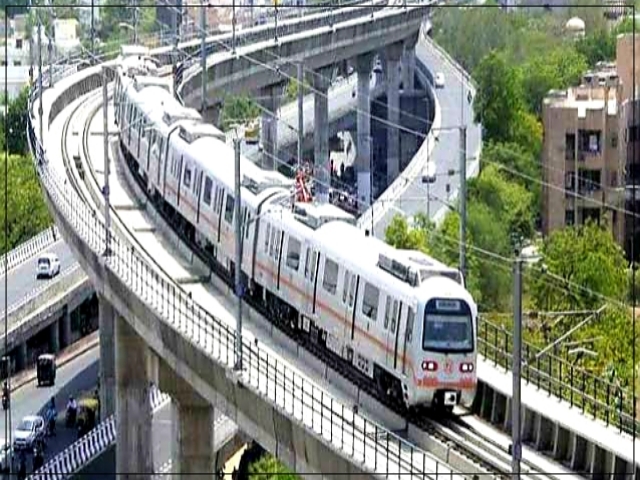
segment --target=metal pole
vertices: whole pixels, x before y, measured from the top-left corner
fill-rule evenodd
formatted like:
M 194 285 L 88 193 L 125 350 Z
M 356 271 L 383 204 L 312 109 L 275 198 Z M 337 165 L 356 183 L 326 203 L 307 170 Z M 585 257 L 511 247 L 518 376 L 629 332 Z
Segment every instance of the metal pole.
M 233 0 L 232 5 L 232 53 L 235 54 L 236 52 L 236 0 Z
M 54 87 L 53 70 L 52 66 L 53 50 L 53 39 L 54 33 L 52 9 L 50 9 L 50 23 L 48 43 L 48 55 L 49 71 L 49 75 L 50 87 Z
M 173 89 L 174 97 L 178 98 L 177 97 L 177 62 L 178 54 L 179 32 L 179 7 L 174 8 L 174 34 L 173 53 L 172 57 L 173 71 Z
M 103 192 L 105 204 L 105 247 L 104 256 L 108 256 L 111 254 L 110 243 L 110 223 L 109 180 L 110 172 L 109 151 L 108 128 L 108 90 L 107 67 L 103 66 L 102 69 L 102 82 L 103 104 L 103 132 L 104 166 L 104 183 Z
M 235 277 L 235 283 L 237 299 L 238 303 L 237 307 L 236 330 L 236 362 L 234 369 L 238 371 L 242 370 L 242 295 L 241 272 L 242 246 L 241 205 L 240 168 L 240 162 L 241 142 L 239 138 L 234 138 L 235 174 L 235 199 L 234 208 L 235 226 L 236 248 Z
M 277 4 L 278 0 L 274 0 L 275 20 L 275 40 L 277 43 L 278 39 L 278 11 Z
M 30 76 L 30 81 L 33 82 L 33 73 L 34 69 L 33 68 L 34 64 L 33 53 L 34 48 L 33 35 L 33 28 L 31 27 L 29 32 L 29 58 L 30 72 L 31 78 Z M 32 14 L 32 4 L 31 0 L 29 0 L 28 7 L 29 5 L 29 13 Z
M 44 145 L 43 132 L 43 101 L 42 68 L 42 39 L 41 37 L 42 25 L 38 17 L 38 61 L 39 65 L 38 76 L 39 102 L 39 125 L 40 139 L 41 145 Z
M 460 235 L 459 258 L 459 268 L 463 276 L 466 277 L 466 224 L 467 220 L 466 205 L 467 198 L 466 151 L 466 126 L 462 126 L 460 129 L 460 163 L 459 167 L 460 173 Z
M 518 250 L 514 266 L 514 317 L 513 350 L 513 386 L 512 409 L 512 472 L 514 480 L 519 480 L 520 474 L 521 444 L 521 362 L 522 346 L 521 342 L 522 314 L 522 291 L 521 278 L 522 260 Z
M 304 122 L 303 109 L 304 99 L 303 76 L 303 63 L 301 60 L 297 66 L 297 75 L 298 89 L 297 93 L 298 109 L 298 143 L 297 147 L 298 167 L 299 169 L 302 164 L 304 134 Z
M 91 56 L 90 63 L 93 64 L 93 60 L 95 56 L 95 35 L 94 14 L 94 7 L 95 9 L 94 1 L 96 0 L 91 0 L 91 33 L 90 31 L 91 37 Z
M 137 0 L 134 0 L 134 16 L 133 20 L 134 34 L 133 42 L 135 46 L 136 45 L 138 41 L 138 23 L 139 19 L 138 17 L 139 13 L 138 9 Z
M 207 97 L 206 93 L 207 89 L 207 75 L 205 74 L 206 70 L 206 28 L 207 24 L 206 19 L 206 8 L 204 2 L 201 6 L 201 67 L 202 71 L 201 80 L 201 98 L 202 112 L 203 116 L 207 107 Z

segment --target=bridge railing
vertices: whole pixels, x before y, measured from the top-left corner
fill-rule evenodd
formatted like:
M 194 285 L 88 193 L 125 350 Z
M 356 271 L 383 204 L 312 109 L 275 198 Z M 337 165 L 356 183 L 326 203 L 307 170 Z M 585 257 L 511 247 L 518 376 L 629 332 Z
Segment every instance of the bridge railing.
M 46 229 L 7 253 L 0 258 L 0 275 L 4 275 L 5 269 L 10 270 L 31 259 L 39 253 L 45 250 L 54 243 L 59 238 L 59 233 L 55 225 Z
M 383 465 L 386 472 L 411 472 L 423 478 L 434 478 L 433 473 L 450 473 L 450 469 L 435 458 L 337 401 L 292 369 L 265 351 L 263 347 L 243 339 L 243 362 L 246 368 L 236 379 L 274 408 L 295 419 L 312 435 L 327 443 L 366 470 L 373 471 Z M 150 308 L 160 319 L 226 370 L 233 376 L 232 369 L 236 362 L 235 341 L 235 329 L 214 316 L 187 295 L 180 285 L 167 278 L 140 253 L 137 247 L 110 230 L 112 256 L 104 257 L 104 265 L 114 281 L 134 294 Z M 62 177 L 63 173 L 52 170 L 36 135 L 33 123 L 34 119 L 29 114 L 27 130 L 30 149 L 33 153 L 37 171 L 49 203 L 54 206 L 62 221 L 68 223 L 85 247 L 89 256 L 101 256 L 104 250 L 106 234 L 103 219 L 79 197 L 76 191 Z M 88 72 L 72 88 L 80 94 L 86 90 L 83 82 L 91 83 L 101 72 L 97 69 L 93 72 Z M 384 441 L 378 441 L 378 432 L 388 433 Z M 75 99 L 73 95 L 64 95 L 69 103 Z
M 103 453 L 116 442 L 116 418 L 111 415 L 85 435 L 72 444 L 45 464 L 37 471 L 27 478 L 34 480 L 50 480 L 54 478 L 58 480 L 64 480 L 70 477 Z M 169 397 L 154 387 L 149 390 L 149 399 L 152 411 L 157 411 L 170 401 Z
M 622 433 L 631 434 L 633 430 L 633 397 L 627 389 L 592 374 L 583 368 L 575 366 L 570 362 L 549 351 L 540 355 L 541 349 L 527 342 L 523 342 L 523 356 L 522 376 L 526 382 L 569 403 L 573 407 L 579 408 L 581 412 L 616 428 Z M 486 319 L 480 319 L 478 333 L 479 351 L 487 360 L 512 371 L 513 334 L 509 330 Z M 640 422 L 636 421 L 636 429 L 640 430 Z

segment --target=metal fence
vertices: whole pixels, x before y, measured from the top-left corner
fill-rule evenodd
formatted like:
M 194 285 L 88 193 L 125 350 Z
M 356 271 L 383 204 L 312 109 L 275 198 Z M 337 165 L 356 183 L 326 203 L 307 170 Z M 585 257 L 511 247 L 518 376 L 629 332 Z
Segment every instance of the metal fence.
M 4 275 L 5 267 L 10 270 L 16 267 L 26 261 L 31 259 L 37 254 L 51 246 L 56 240 L 60 238 L 57 226 L 53 226 L 46 229 L 7 253 L 0 258 L 0 275 Z
M 441 464 L 433 457 L 342 404 L 278 359 L 273 357 L 260 346 L 243 339 L 243 361 L 245 368 L 237 380 L 273 407 L 298 421 L 308 433 L 328 443 L 368 471 L 382 470 L 393 476 L 411 472 L 423 478 L 432 478 L 433 474 L 455 476 L 448 466 Z M 192 300 L 179 285 L 164 276 L 139 253 L 137 247 L 110 230 L 112 255 L 104 259 L 105 265 L 127 289 L 134 293 L 152 309 L 159 318 L 228 371 L 236 364 L 235 331 Z M 101 255 L 104 251 L 106 235 L 103 221 L 90 206 L 84 203 L 74 189 L 56 172 L 52 170 L 36 135 L 32 116 L 29 114 L 27 132 L 37 171 L 50 202 L 91 252 L 90 255 Z M 80 82 L 92 82 L 90 74 L 71 87 L 79 94 L 87 89 Z M 75 98 L 65 92 L 66 100 L 71 103 Z M 379 434 L 385 432 L 386 436 L 381 442 Z
M 48 462 L 40 469 L 27 478 L 34 480 L 50 480 L 54 478 L 58 480 L 65 480 L 103 453 L 116 442 L 116 418 L 112 415 L 84 436 L 72 444 Z M 151 408 L 154 413 L 170 401 L 170 397 L 162 393 L 155 387 L 150 390 L 149 399 Z
M 539 355 L 541 349 L 523 341 L 523 356 L 522 376 L 525 381 L 569 403 L 571 407 L 580 408 L 583 414 L 591 416 L 617 428 L 621 432 L 631 434 L 633 430 L 633 411 L 632 394 L 620 386 L 596 376 L 549 351 Z M 479 351 L 488 360 L 508 370 L 512 370 L 512 359 L 513 337 L 511 332 L 502 326 L 493 323 L 485 319 L 480 319 L 478 331 Z M 636 422 L 636 428 L 640 429 L 640 422 Z

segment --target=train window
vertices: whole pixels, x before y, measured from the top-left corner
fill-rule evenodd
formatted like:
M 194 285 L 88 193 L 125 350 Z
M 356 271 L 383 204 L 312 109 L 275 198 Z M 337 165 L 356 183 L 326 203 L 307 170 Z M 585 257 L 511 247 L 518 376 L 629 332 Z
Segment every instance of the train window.
M 389 323 L 389 319 L 391 315 L 391 304 L 392 300 L 390 296 L 387 296 L 386 299 L 385 311 L 384 326 L 384 330 L 388 329 Z
M 368 317 L 375 322 L 377 318 L 379 298 L 380 293 L 378 288 L 374 286 L 367 282 L 365 285 L 362 306 L 362 314 Z
M 305 266 L 305 270 L 304 274 L 305 278 L 309 278 L 310 264 L 310 255 L 311 257 L 310 249 L 311 251 L 310 247 L 307 247 L 306 251 Z
M 312 254 L 311 258 L 310 273 L 310 279 L 314 281 L 316 274 L 317 260 L 318 254 L 315 250 Z
M 407 343 L 411 343 L 412 340 L 413 328 L 415 313 L 413 309 L 409 307 L 408 311 L 407 320 L 406 333 L 406 337 Z
M 335 262 L 327 258 L 325 262 L 324 276 L 323 281 L 323 288 L 328 292 L 332 294 L 336 294 L 338 280 L 339 270 L 339 265 Z
M 194 184 L 194 192 L 197 198 L 199 195 L 201 190 L 202 182 L 202 171 L 198 171 L 196 170 L 195 178 L 197 178 L 196 182 Z
M 191 169 L 187 166 L 185 166 L 183 181 L 184 184 L 187 188 L 190 187 L 191 183 Z
M 398 310 L 399 303 L 397 300 L 393 300 L 393 305 L 391 317 L 391 326 L 390 328 L 392 333 L 396 333 L 396 329 Z
M 267 227 L 266 231 L 264 249 L 265 253 L 268 253 L 269 246 L 269 242 L 271 230 L 271 225 L 267 223 Z
M 232 224 L 233 219 L 234 205 L 234 197 L 227 193 L 227 197 L 225 210 L 225 214 L 224 218 L 227 223 Z
M 206 177 L 205 178 L 205 182 L 203 199 L 205 204 L 210 205 L 211 203 L 212 181 L 208 176 Z
M 245 239 L 248 239 L 249 237 L 249 231 L 251 223 L 251 216 L 250 212 L 247 212 L 246 221 L 244 226 L 245 230 Z
M 282 231 L 278 230 L 275 239 L 275 254 L 274 258 L 277 262 L 280 258 L 281 249 L 283 236 Z
M 347 296 L 349 288 L 349 282 L 351 274 L 351 272 L 347 270 L 345 270 L 344 280 L 343 291 L 343 295 L 342 299 L 343 303 L 347 303 Z
M 301 244 L 299 240 L 298 240 L 293 237 L 289 237 L 287 256 L 286 263 L 288 267 L 297 272 L 299 268 L 301 248 Z
M 354 303 L 355 290 L 356 282 L 356 275 L 352 274 L 350 283 L 349 294 L 349 307 L 352 307 Z
M 269 255 L 270 257 L 274 257 L 275 246 L 277 229 L 273 228 L 271 232 Z

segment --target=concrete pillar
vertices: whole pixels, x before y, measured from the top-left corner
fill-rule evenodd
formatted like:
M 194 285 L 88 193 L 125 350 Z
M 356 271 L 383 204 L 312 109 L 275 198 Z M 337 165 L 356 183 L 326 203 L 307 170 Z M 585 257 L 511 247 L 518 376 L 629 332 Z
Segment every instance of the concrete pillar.
M 402 83 L 404 92 L 414 91 L 415 87 L 415 68 L 416 64 L 415 47 L 418 39 L 418 35 L 414 35 L 404 41 L 404 49 L 402 61 Z
M 370 98 L 370 80 L 369 76 L 371 71 L 373 54 L 369 53 L 356 57 L 357 87 L 357 152 L 356 165 L 359 208 L 364 209 L 365 206 L 370 204 L 371 181 L 371 132 L 370 109 L 371 105 Z
M 202 115 L 204 120 L 208 123 L 210 123 L 218 127 L 220 123 L 220 117 L 223 106 L 223 104 L 220 100 L 210 105 L 207 106 Z
M 214 407 L 203 398 L 186 382 L 172 371 L 166 364 L 160 361 L 159 376 L 159 386 L 162 391 L 168 393 L 172 398 L 173 419 L 172 432 L 172 465 L 174 478 L 182 478 L 187 475 L 197 475 L 201 478 L 213 478 L 216 470 L 216 457 L 214 449 Z
M 277 153 L 278 123 L 277 116 L 280 105 L 283 86 L 279 84 L 262 88 L 259 93 L 259 102 L 264 110 L 261 119 L 261 143 L 263 148 L 262 157 L 262 168 L 267 169 L 277 169 L 279 163 L 276 161 Z
M 67 348 L 71 343 L 71 318 L 70 313 L 66 307 L 65 308 L 59 321 L 60 325 L 60 338 L 61 348 Z
M 153 473 L 152 426 L 152 417 L 149 399 L 149 390 L 150 384 L 147 369 L 148 347 L 123 317 L 115 315 L 116 369 L 116 424 L 117 432 L 116 455 L 116 471 L 126 477 L 135 473 L 135 479 L 151 480 Z
M 115 412 L 116 377 L 116 353 L 114 343 L 114 329 L 116 313 L 113 307 L 105 298 L 99 295 L 99 331 L 100 353 L 100 410 L 101 420 L 104 420 Z
M 400 97 L 399 93 L 400 81 L 400 71 L 399 73 L 400 60 L 403 50 L 403 44 L 399 42 L 386 47 L 385 54 L 388 68 L 387 73 L 387 119 L 389 123 L 387 125 L 387 185 L 391 184 L 397 177 L 400 172 L 400 144 L 400 132 L 399 128 L 400 118 Z
M 16 367 L 16 371 L 20 371 L 25 369 L 27 365 L 27 345 L 26 341 L 16 347 L 16 361 L 15 363 Z
M 317 180 L 316 199 L 321 203 L 328 203 L 329 199 L 329 189 L 331 177 L 330 173 L 329 130 L 329 121 L 328 90 L 331 83 L 333 72 L 333 67 L 318 69 L 312 75 L 311 82 L 314 89 L 314 154 L 315 176 Z
M 56 354 L 60 349 L 60 344 L 59 323 L 56 319 L 49 327 L 49 349 L 50 353 Z

